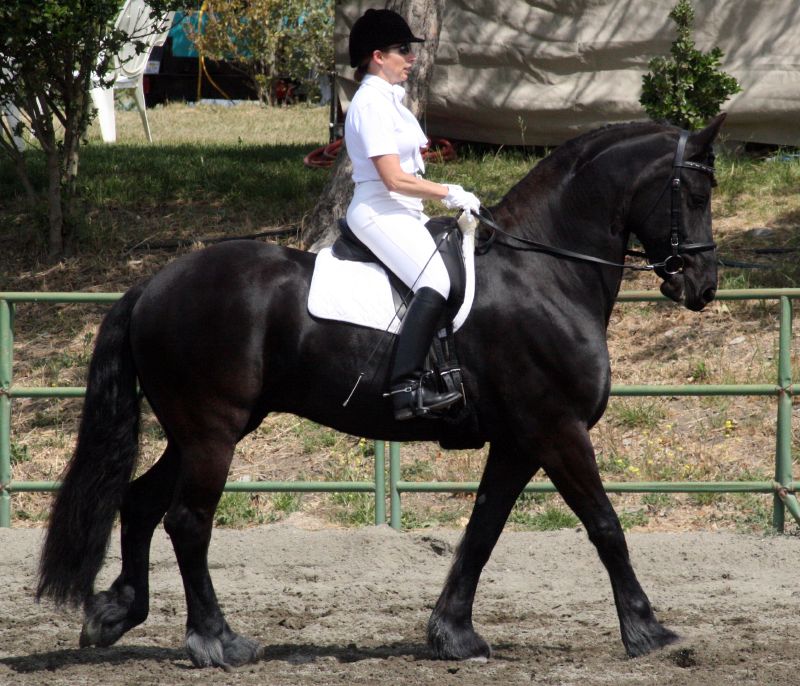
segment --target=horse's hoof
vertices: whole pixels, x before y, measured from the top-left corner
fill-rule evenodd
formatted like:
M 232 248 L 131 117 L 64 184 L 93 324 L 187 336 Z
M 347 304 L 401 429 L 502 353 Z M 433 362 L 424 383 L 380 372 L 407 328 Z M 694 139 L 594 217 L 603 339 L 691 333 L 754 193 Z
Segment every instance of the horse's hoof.
M 226 640 L 223 640 L 223 649 L 226 661 L 231 666 L 238 666 L 259 661 L 263 657 L 264 651 L 264 647 L 255 641 L 244 636 L 234 634 Z
M 428 625 L 427 637 L 429 645 L 437 659 L 456 660 L 472 660 L 485 663 L 491 656 L 491 649 L 488 643 L 472 628 L 471 624 L 459 626 L 444 620 L 440 617 L 432 616 Z
M 205 637 L 190 629 L 186 635 L 186 648 L 190 659 L 195 667 L 217 667 L 228 670 L 241 665 L 258 661 L 263 657 L 264 648 L 251 639 L 229 632 L 221 638 L 213 637 Z
M 131 586 L 122 586 L 118 588 L 96 594 L 86 602 L 84 610 L 84 621 L 79 642 L 81 648 L 93 646 L 106 647 L 112 645 L 125 633 L 131 628 L 142 622 L 146 617 L 146 613 L 142 616 L 134 616 L 132 609 L 134 605 L 134 592 Z
M 626 641 L 625 637 L 623 641 L 628 656 L 632 658 L 643 656 L 653 651 L 675 643 L 681 640 L 679 636 L 656 621 L 654 621 L 655 626 L 648 626 L 646 631 L 629 632 Z

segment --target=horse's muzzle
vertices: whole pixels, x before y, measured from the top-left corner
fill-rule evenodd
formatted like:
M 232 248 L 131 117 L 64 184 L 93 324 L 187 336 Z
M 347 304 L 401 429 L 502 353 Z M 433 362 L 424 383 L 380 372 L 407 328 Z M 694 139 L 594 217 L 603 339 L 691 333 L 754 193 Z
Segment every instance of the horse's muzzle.
M 679 303 L 683 303 L 684 287 L 684 278 L 681 273 L 665 277 L 660 286 L 660 290 L 663 295 L 673 301 Z
M 700 311 L 708 304 L 713 301 L 716 295 L 716 285 L 708 285 L 702 288 L 695 289 L 691 287 L 692 285 L 683 274 L 677 274 L 669 277 L 661 283 L 660 290 L 663 295 L 673 301 L 681 304 L 688 309 L 692 311 Z

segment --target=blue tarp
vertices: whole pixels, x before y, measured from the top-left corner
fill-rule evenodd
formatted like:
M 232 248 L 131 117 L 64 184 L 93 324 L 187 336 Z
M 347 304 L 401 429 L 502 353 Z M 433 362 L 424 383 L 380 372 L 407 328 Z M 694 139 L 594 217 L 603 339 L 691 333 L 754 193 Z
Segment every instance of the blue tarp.
M 194 27 L 196 27 L 196 17 L 188 16 L 183 12 L 177 11 L 174 16 L 172 26 L 168 34 L 172 41 L 172 54 L 176 57 L 198 57 L 198 53 L 194 45 L 186 34 L 183 27 L 184 21 Z

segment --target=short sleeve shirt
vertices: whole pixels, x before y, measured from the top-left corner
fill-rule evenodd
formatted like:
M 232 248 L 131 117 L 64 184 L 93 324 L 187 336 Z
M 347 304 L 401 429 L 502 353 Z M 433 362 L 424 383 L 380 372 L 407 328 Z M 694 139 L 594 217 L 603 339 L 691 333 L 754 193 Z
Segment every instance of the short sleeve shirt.
M 378 76 L 366 75 L 348 108 L 345 123 L 345 144 L 353 166 L 353 179 L 356 183 L 381 179 L 370 157 L 390 154 L 398 154 L 402 170 L 411 174 L 424 171 L 424 164 L 419 149 L 427 144 L 427 139 L 415 117 L 400 101 L 405 92 L 401 86 L 393 86 Z

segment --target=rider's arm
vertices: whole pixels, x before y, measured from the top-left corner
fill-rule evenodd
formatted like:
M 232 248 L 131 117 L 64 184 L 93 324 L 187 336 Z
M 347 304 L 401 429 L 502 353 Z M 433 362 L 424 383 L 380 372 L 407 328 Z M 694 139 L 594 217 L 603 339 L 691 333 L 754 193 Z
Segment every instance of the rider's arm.
M 402 170 L 397 153 L 374 156 L 370 158 L 375 166 L 381 179 L 388 190 L 412 197 L 441 200 L 448 194 L 448 187 L 444 185 L 415 176 Z

